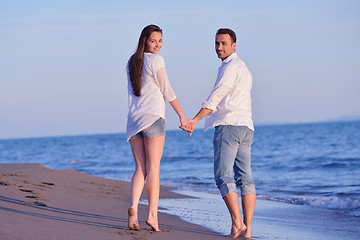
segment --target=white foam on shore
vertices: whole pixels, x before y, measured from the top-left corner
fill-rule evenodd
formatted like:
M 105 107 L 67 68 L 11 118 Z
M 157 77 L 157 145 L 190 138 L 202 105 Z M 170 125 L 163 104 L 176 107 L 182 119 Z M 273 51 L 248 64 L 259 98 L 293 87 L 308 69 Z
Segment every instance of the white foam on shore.
M 326 209 L 302 205 L 296 205 L 285 203 L 258 199 L 252 226 L 252 233 L 259 239 L 287 239 L 298 240 L 309 239 L 326 240 L 349 239 L 360 239 L 360 230 L 359 226 L 360 218 L 346 215 Z M 226 235 L 230 233 L 231 223 L 231 218 L 220 194 L 213 194 L 201 192 L 196 192 L 188 190 L 173 190 L 179 194 L 189 196 L 194 198 L 159 199 L 159 212 L 175 215 L 187 222 L 205 227 L 213 231 Z M 147 204 L 147 200 L 141 200 L 141 204 Z
M 200 225 L 209 229 L 225 235 L 230 233 L 231 223 L 230 216 L 226 207 L 222 199 L 220 193 L 219 195 L 200 192 L 196 192 L 184 190 L 175 190 L 173 191 L 179 194 L 194 197 L 194 198 L 161 199 L 159 199 L 159 212 L 165 213 L 178 216 L 183 220 L 190 223 Z M 142 200 L 142 202 L 147 204 L 147 200 Z

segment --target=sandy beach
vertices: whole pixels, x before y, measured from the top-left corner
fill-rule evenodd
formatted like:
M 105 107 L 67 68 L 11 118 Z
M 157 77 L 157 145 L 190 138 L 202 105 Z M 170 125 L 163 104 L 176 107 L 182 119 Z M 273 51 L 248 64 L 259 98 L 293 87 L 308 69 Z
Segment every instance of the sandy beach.
M 161 186 L 159 218 L 161 233 L 153 232 L 145 223 L 147 215 L 147 208 L 146 204 L 139 206 L 139 218 L 142 231 L 138 232 L 128 230 L 127 223 L 127 211 L 130 199 L 130 182 L 107 179 L 93 176 L 73 170 L 51 170 L 40 164 L 0 164 L 0 240 L 28 240 L 32 239 L 41 240 L 55 240 L 129 239 L 136 240 L 157 239 L 228 239 L 224 237 L 230 227 L 230 220 L 224 204 L 218 195 L 179 190 L 169 187 Z M 360 239 L 360 218 L 338 213 L 323 209 L 317 209 L 312 207 L 275 202 L 258 199 L 253 222 L 253 239 L 289 239 L 293 240 L 302 239 Z M 146 199 L 146 193 L 143 193 L 142 199 Z
M 153 232 L 145 223 L 147 215 L 147 206 L 143 205 L 139 206 L 139 218 L 142 231 L 138 232 L 128 230 L 127 223 L 127 211 L 130 199 L 130 183 L 126 182 L 96 177 L 72 170 L 51 170 L 39 164 L 0 164 L 0 240 L 24 240 L 33 239 L 40 240 L 59 239 L 86 240 L 111 239 L 215 239 L 225 239 L 222 235 L 211 231 L 200 226 L 188 223 L 175 216 L 159 213 L 161 233 Z M 161 198 L 183 198 L 180 194 L 171 193 L 169 187 L 161 187 Z

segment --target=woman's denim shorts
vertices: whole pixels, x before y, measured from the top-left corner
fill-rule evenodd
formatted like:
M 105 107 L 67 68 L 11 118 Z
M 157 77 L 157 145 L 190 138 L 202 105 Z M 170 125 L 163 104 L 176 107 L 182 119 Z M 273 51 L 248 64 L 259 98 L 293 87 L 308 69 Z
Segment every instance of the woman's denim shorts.
M 150 126 L 143 130 L 139 132 L 135 135 L 130 138 L 130 140 L 134 139 L 149 138 L 157 137 L 161 136 L 165 136 L 166 130 L 165 131 L 166 126 L 166 122 L 164 118 L 160 118 L 156 121 Z

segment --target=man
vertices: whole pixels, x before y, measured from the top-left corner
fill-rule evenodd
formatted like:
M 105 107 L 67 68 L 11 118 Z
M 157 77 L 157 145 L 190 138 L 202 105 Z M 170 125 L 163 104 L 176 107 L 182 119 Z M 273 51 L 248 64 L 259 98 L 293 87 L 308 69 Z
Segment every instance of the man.
M 231 216 L 232 222 L 231 232 L 230 237 L 235 238 L 241 235 L 247 238 L 251 238 L 251 224 L 254 212 L 256 200 L 256 192 L 254 183 L 251 173 L 251 147 L 254 129 L 252 119 L 250 94 L 252 83 L 252 77 L 244 62 L 238 58 L 235 51 L 236 43 L 236 35 L 231 29 L 223 28 L 216 32 L 215 49 L 218 56 L 222 61 L 213 90 L 207 100 L 203 103 L 202 108 L 196 116 L 189 122 L 191 129 L 182 128 L 188 131 L 190 137 L 195 127 L 197 122 L 206 116 L 204 129 L 205 131 L 211 127 L 215 127 L 214 142 L 214 174 L 216 183 L 218 187 Z M 238 198 L 237 185 L 241 191 L 242 206 L 244 221 L 242 221 Z

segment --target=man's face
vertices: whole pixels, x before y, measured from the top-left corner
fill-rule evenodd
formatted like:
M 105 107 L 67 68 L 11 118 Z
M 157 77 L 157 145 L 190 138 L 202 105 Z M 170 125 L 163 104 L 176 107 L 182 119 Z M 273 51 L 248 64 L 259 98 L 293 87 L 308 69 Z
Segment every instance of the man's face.
M 233 53 L 235 52 L 236 43 L 232 43 L 232 40 L 229 34 L 218 34 L 217 36 L 216 34 L 215 45 L 215 49 L 217 54 L 220 59 L 224 60 Z

